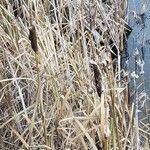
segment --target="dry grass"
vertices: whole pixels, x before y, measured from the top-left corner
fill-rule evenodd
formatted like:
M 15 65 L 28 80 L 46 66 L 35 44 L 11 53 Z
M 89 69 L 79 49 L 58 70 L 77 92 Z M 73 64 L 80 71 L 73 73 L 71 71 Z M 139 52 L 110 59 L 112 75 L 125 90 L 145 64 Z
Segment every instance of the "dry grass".
M 149 125 L 144 123 L 145 130 L 135 128 L 135 123 L 136 115 L 134 115 L 134 105 L 131 104 L 129 97 L 128 81 L 129 77 L 126 70 L 120 66 L 123 64 L 121 57 L 124 53 L 124 46 L 126 39 L 125 33 L 127 25 L 126 20 L 127 0 L 120 2 L 103 2 L 96 0 L 79 0 L 75 1 L 67 0 L 65 1 L 61 0 L 27 1 L 23 0 L 21 5 L 17 4 L 17 0 L 15 4 L 11 1 L 1 0 L 0 5 L 0 100 L 0 149 L 25 149 L 80 150 L 98 150 L 102 149 L 106 150 L 113 149 L 136 149 L 140 139 L 136 136 L 138 132 L 144 132 L 143 137 L 144 141 L 143 148 L 148 147 Z M 35 27 L 37 34 L 31 33 L 31 27 Z M 31 34 L 29 39 L 29 29 Z

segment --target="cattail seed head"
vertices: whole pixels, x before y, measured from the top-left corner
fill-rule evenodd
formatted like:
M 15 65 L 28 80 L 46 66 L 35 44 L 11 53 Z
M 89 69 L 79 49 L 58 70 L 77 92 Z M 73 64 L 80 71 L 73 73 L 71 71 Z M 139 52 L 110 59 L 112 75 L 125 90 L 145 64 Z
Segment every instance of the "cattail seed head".
M 29 39 L 31 42 L 31 46 L 34 52 L 37 53 L 38 49 L 37 43 L 37 39 L 36 30 L 34 25 L 31 25 L 30 29 L 29 27 Z

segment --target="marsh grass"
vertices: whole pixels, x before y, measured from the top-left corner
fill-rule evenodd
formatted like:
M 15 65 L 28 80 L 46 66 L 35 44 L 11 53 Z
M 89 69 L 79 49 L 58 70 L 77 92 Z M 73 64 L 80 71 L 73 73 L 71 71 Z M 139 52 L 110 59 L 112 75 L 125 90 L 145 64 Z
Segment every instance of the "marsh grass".
M 137 139 L 136 133 L 141 129 L 135 130 L 134 121 L 135 117 L 134 112 L 134 105 L 130 102 L 128 89 L 129 77 L 126 70 L 121 67 L 121 56 L 124 50 L 123 46 L 126 41 L 126 29 L 127 25 L 126 20 L 127 1 L 111 3 L 107 1 L 103 2 L 94 0 L 84 1 L 79 0 L 75 1 L 68 0 L 64 1 L 54 0 L 50 1 L 46 0 L 42 1 L 26 1 L 22 0 L 22 5 L 16 0 L 15 3 L 4 0 L 0 2 L 0 58 L 0 113 L 1 117 L 0 122 L 0 143 L 1 149 L 44 149 L 61 150 L 89 149 L 98 150 L 102 149 L 106 150 L 113 149 L 135 149 L 137 145 L 135 144 Z M 36 35 L 37 45 L 32 45 L 30 25 L 33 23 L 36 30 Z M 143 135 L 146 139 L 150 134 L 146 130 Z M 148 124 L 142 124 L 147 128 Z M 147 142 L 142 146 L 146 147 Z

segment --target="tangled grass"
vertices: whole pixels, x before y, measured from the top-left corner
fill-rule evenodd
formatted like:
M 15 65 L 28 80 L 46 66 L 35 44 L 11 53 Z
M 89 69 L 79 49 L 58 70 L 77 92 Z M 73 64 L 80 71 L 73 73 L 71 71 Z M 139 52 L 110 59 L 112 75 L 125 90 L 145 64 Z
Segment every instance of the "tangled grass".
M 1 0 L 0 5 L 0 101 L 0 149 L 33 149 L 72 150 L 98 150 L 102 149 L 106 150 L 113 149 L 135 149 L 139 147 L 140 139 L 136 137 L 138 131 L 143 133 L 145 144 L 141 147 L 148 147 L 148 124 L 145 124 L 145 131 L 141 130 L 136 130 L 135 122 L 134 107 L 131 102 L 129 95 L 129 76 L 124 65 L 123 57 L 125 54 L 125 45 L 127 38 L 128 26 L 126 20 L 127 0 L 121 2 L 105 0 L 106 1 L 96 0 L 46 0 L 42 1 L 14 0 Z

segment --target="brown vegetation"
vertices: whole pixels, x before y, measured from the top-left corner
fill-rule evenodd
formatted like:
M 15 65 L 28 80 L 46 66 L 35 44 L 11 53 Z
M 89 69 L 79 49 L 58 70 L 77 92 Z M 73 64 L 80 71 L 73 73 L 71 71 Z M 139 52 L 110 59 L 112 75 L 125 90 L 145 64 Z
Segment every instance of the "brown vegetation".
M 101 0 L 53 0 L 35 1 L 15 0 L 11 1 L 1 0 L 0 5 L 0 99 L 0 149 L 28 149 L 77 150 L 86 150 L 133 149 L 137 147 L 136 143 L 134 121 L 134 106 L 130 105 L 128 89 L 128 77 L 127 70 L 121 67 L 121 55 L 124 55 L 124 45 L 126 41 L 126 37 L 127 25 L 126 20 L 127 0 L 121 2 L 119 1 L 112 2 L 108 0 L 102 2 Z M 146 133 L 145 140 L 148 133 Z

